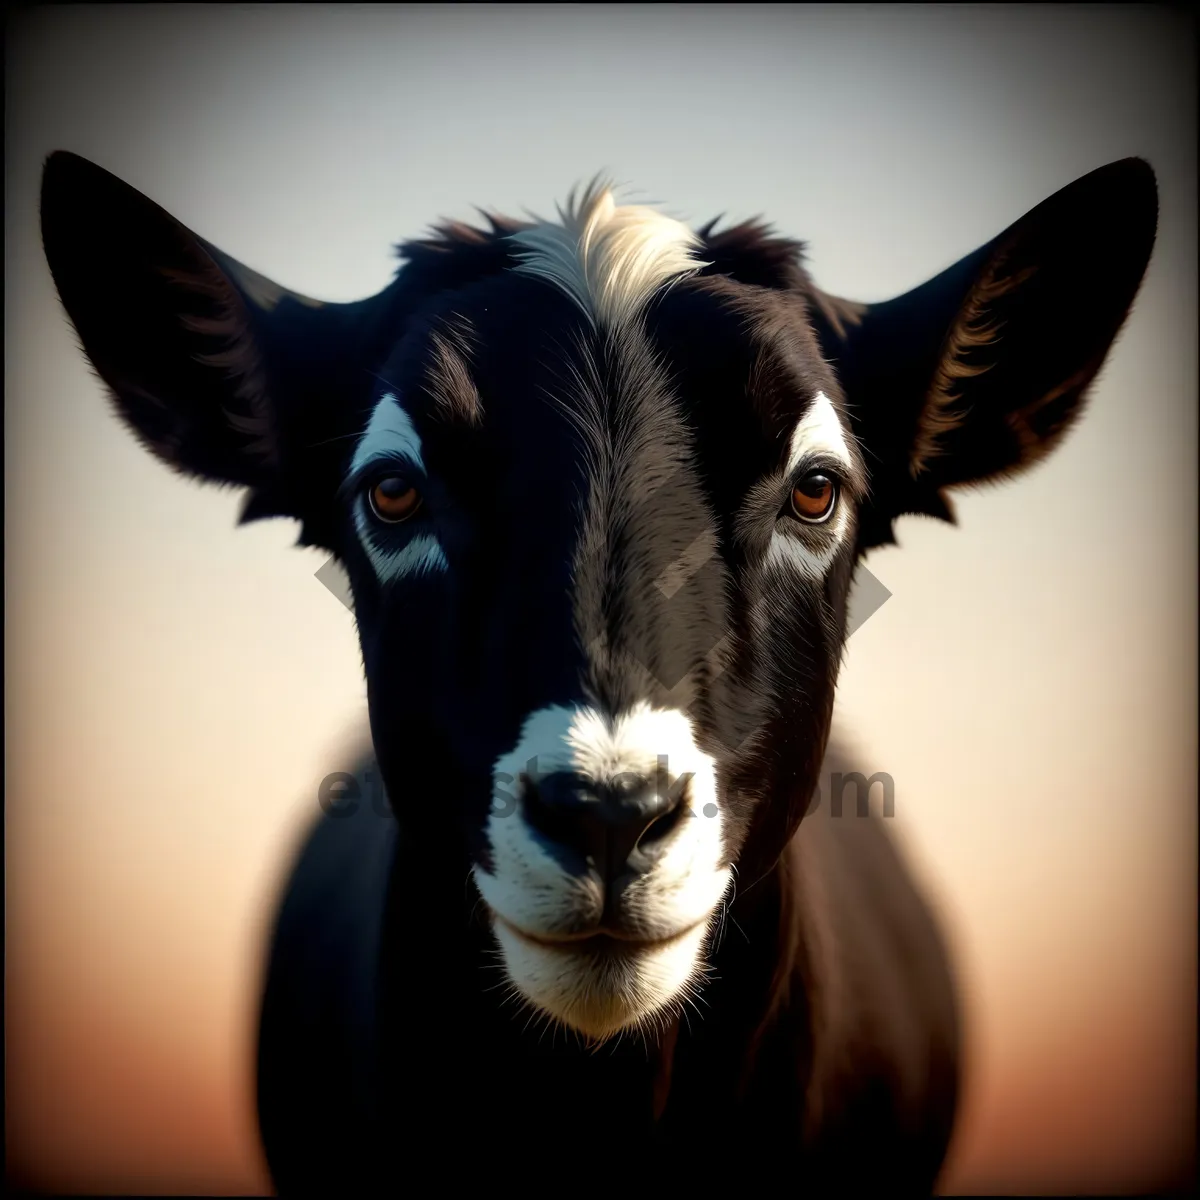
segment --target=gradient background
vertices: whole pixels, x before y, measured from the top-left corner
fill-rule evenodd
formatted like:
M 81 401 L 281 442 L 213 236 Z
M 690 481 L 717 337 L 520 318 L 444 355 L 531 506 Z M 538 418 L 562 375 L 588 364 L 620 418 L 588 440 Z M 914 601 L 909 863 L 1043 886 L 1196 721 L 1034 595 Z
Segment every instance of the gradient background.
M 239 495 L 180 483 L 113 420 L 62 316 L 40 248 L 35 206 L 43 156 L 59 147 L 93 158 L 232 254 L 288 286 L 335 301 L 379 290 L 394 270 L 388 247 L 441 215 L 471 218 L 471 204 L 543 211 L 602 166 L 685 219 L 764 214 L 810 243 L 813 274 L 826 289 L 869 302 L 904 291 L 951 263 L 1078 175 L 1127 154 L 1149 158 L 1162 188 L 1159 241 L 1141 296 L 1079 427 L 1056 456 L 1018 483 L 959 497 L 960 529 L 909 518 L 869 566 L 895 595 L 850 641 L 838 717 L 896 784 L 896 827 L 946 916 L 967 1003 L 968 1084 L 944 1188 L 961 1191 L 1141 1190 L 1186 1180 L 1194 1169 L 1196 942 L 1196 237 L 1194 25 L 1168 10 L 1063 8 L 214 8 L 43 8 L 14 20 L 7 43 L 5 247 L 6 1126 L 9 1182 L 72 1191 L 260 1191 L 269 1186 L 257 1144 L 251 1091 L 254 1005 L 268 907 L 301 827 L 317 814 L 317 787 L 363 724 L 365 697 L 352 617 L 313 576 L 325 556 L 295 549 L 288 521 L 233 530 Z

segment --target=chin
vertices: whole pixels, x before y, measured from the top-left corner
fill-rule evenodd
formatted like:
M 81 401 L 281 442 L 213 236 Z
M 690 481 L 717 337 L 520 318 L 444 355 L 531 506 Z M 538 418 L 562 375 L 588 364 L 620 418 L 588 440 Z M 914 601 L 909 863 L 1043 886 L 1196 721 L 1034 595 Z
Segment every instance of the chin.
M 669 939 L 656 942 L 637 942 L 600 937 L 552 943 L 524 934 L 502 918 L 494 919 L 493 931 L 501 951 L 508 979 L 523 999 L 539 1013 L 583 1036 L 590 1043 L 600 1043 L 627 1031 L 648 1030 L 665 1024 L 691 995 L 695 983 L 704 971 L 704 951 L 712 920 L 712 916 Z

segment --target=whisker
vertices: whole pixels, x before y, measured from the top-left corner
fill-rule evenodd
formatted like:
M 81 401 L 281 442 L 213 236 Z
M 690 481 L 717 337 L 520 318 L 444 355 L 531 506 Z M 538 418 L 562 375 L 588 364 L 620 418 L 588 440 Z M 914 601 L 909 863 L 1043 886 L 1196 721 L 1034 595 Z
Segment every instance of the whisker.
M 399 386 L 377 372 L 369 368 L 365 368 L 368 374 L 387 387 L 394 393 L 399 393 L 401 390 Z
M 336 441 L 361 438 L 362 432 L 353 432 L 344 434 L 336 435 L 333 437 L 314 442 L 308 444 L 309 449 L 331 444 Z

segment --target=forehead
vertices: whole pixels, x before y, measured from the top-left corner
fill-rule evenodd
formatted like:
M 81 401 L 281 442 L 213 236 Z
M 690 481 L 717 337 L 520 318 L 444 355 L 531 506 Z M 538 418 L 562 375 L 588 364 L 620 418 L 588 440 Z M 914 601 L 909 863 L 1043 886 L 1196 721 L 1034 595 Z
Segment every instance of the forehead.
M 614 340 L 591 327 L 570 299 L 533 280 L 511 277 L 494 279 L 471 295 L 455 297 L 405 338 L 381 373 L 371 412 L 353 456 L 353 469 L 378 447 L 419 447 L 438 460 L 439 449 L 460 460 L 490 451 L 514 459 L 561 454 L 604 433 L 611 438 L 643 422 L 661 423 L 667 409 L 697 438 L 744 449 L 759 471 L 794 466 L 801 446 L 816 442 L 849 466 L 859 459 L 834 376 L 810 342 L 806 324 L 790 328 L 780 320 L 754 321 L 722 292 L 684 286 L 666 299 L 641 329 Z
M 491 446 L 519 457 L 562 450 L 586 431 L 594 437 L 606 411 L 619 408 L 625 427 L 672 409 L 698 432 L 760 444 L 760 467 L 783 466 L 796 457 L 796 440 L 824 440 L 838 459 L 856 457 L 835 378 L 820 353 L 801 297 L 718 277 L 703 277 L 698 239 L 687 227 L 650 209 L 614 206 L 610 193 L 598 190 L 561 214 L 561 224 L 541 223 L 507 235 L 508 269 L 434 300 L 406 332 L 381 374 L 381 391 L 354 462 L 361 463 L 367 442 Z M 614 391 L 639 394 L 641 403 L 614 404 Z
M 457 293 L 439 298 L 403 336 L 379 374 L 376 399 L 393 396 L 414 435 L 443 470 L 487 457 L 554 459 L 573 439 L 570 413 L 585 407 L 592 393 L 596 349 L 586 317 L 570 299 L 543 283 L 509 271 Z M 380 437 L 393 437 L 391 419 L 378 423 Z

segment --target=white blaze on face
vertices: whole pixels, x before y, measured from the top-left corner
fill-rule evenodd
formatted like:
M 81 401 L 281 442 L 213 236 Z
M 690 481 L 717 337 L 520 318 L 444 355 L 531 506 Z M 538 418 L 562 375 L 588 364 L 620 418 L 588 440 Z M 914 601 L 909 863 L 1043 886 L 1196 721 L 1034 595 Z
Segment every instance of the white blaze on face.
M 771 536 L 766 558 L 767 564 L 796 570 L 815 583 L 821 581 L 840 547 L 849 526 L 849 507 L 844 497 L 839 497 L 837 510 L 826 524 L 811 526 L 811 540 L 820 544 L 810 545 L 798 534 L 794 535 L 777 529 Z M 841 420 L 833 404 L 824 393 L 819 393 L 792 433 L 786 470 L 789 475 L 800 470 L 806 461 L 832 457 L 851 471 L 853 461 Z
M 662 842 L 652 866 L 621 892 L 620 912 L 611 916 L 639 940 L 619 955 L 583 939 L 551 945 L 544 941 L 580 933 L 594 926 L 604 907 L 604 894 L 596 874 L 573 875 L 552 855 L 513 802 L 498 803 L 488 821 L 492 869 L 475 868 L 476 885 L 495 918 L 494 928 L 509 979 L 524 998 L 545 1014 L 597 1040 L 646 1021 L 686 996 L 702 967 L 706 937 L 733 878 L 723 858 L 722 818 L 717 802 L 714 761 L 696 746 L 689 719 L 680 711 L 655 709 L 643 704 L 614 719 L 589 708 L 551 708 L 534 713 L 526 722 L 518 746 L 495 765 L 498 799 L 518 796 L 522 772 L 538 777 L 567 770 L 601 783 L 630 772 L 655 781 L 662 758 L 671 784 L 691 811 Z

